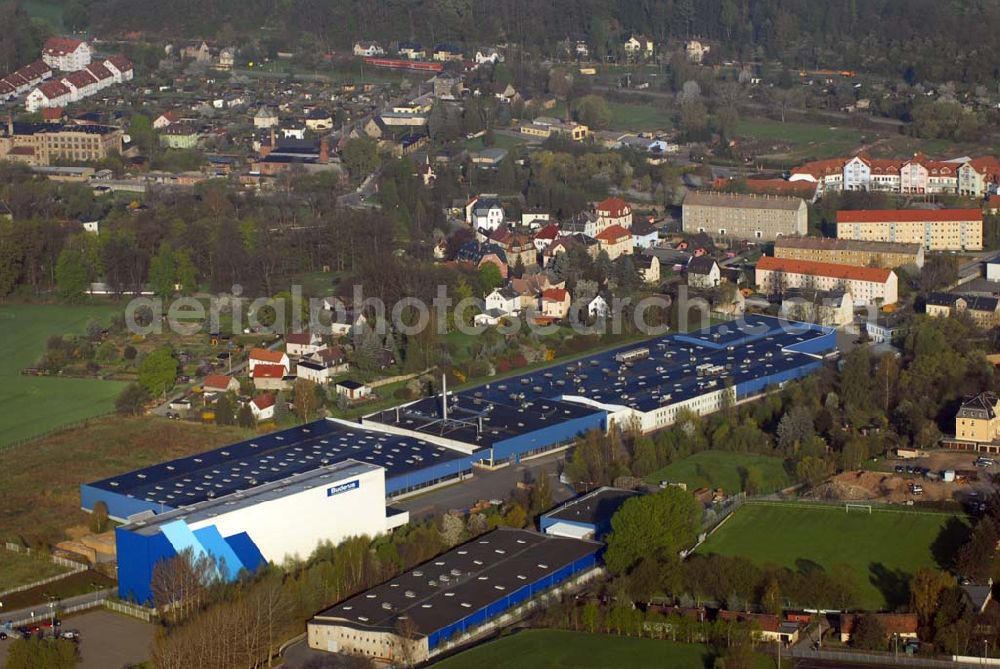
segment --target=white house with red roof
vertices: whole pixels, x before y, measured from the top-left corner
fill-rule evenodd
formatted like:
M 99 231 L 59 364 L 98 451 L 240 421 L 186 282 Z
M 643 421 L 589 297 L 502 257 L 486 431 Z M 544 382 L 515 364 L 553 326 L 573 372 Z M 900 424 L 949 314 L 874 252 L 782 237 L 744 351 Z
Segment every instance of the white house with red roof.
M 609 197 L 597 204 L 595 208 L 600 222 L 600 228 L 605 229 L 614 225 L 618 225 L 626 229 L 630 228 L 632 224 L 632 211 L 630 205 L 620 198 L 616 197 Z
M 259 422 L 273 419 L 275 410 L 276 399 L 274 395 L 270 393 L 264 393 L 254 398 L 250 403 L 250 408 L 255 420 Z
M 238 393 L 240 389 L 240 382 L 235 378 L 221 374 L 210 374 L 205 377 L 203 384 L 203 391 L 206 393 L 224 393 L 231 392 Z
M 71 90 L 71 101 L 74 102 L 92 95 L 97 92 L 97 79 L 85 69 L 82 69 L 77 71 L 71 72 L 60 80 L 65 85 Z
M 83 41 L 69 37 L 56 36 L 48 39 L 42 47 L 42 60 L 53 69 L 65 71 L 75 71 L 84 68 L 91 63 L 92 52 L 90 47 Z
M 568 315 L 571 302 L 570 293 L 564 288 L 552 288 L 543 291 L 540 300 L 540 312 L 543 317 L 552 318 L 558 320 L 564 319 Z
M 290 382 L 286 380 L 287 372 L 287 368 L 279 364 L 270 364 L 260 363 L 253 366 L 252 375 L 254 386 L 257 390 L 283 390 L 290 387 Z
M 307 332 L 303 333 L 290 333 L 285 336 L 285 347 L 286 353 L 290 356 L 306 356 L 314 353 L 325 347 L 320 336 Z
M 180 121 L 182 117 L 178 110 L 169 110 L 157 116 L 153 121 L 152 125 L 155 130 L 160 130 Z
M 70 88 L 60 81 L 55 80 L 45 82 L 40 85 L 30 92 L 26 98 L 25 105 L 26 110 L 32 113 L 44 108 L 61 107 L 72 101 L 72 93 Z
M 121 83 L 131 81 L 134 76 L 134 67 L 132 62 L 125 56 L 121 54 L 116 54 L 105 60 L 103 63 L 108 69 L 114 77 L 115 83 Z
M 533 242 L 536 250 L 540 253 L 559 237 L 560 233 L 560 227 L 555 223 L 549 223 L 535 233 L 533 237 Z
M 291 370 L 289 357 L 285 352 L 279 351 L 274 351 L 264 348 L 253 348 L 249 354 L 248 363 L 249 371 L 253 374 L 258 365 L 280 366 L 286 374 Z

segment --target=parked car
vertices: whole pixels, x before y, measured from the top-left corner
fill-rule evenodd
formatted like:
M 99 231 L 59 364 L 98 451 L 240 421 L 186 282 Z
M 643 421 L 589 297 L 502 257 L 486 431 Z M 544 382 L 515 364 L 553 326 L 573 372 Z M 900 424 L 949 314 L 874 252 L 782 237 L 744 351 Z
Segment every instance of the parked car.
M 63 639 L 78 641 L 80 637 L 78 630 L 65 630 L 60 633 L 59 637 Z

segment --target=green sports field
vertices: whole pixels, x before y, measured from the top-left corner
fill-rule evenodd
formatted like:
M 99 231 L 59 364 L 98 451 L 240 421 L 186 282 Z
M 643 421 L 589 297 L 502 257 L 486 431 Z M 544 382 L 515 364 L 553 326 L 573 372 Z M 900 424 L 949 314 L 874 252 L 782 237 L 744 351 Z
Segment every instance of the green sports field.
M 121 383 L 91 379 L 21 376 L 20 371 L 36 362 L 44 351 L 46 341 L 51 335 L 82 334 L 91 318 L 105 323 L 116 310 L 112 305 L 77 306 L 73 307 L 55 305 L 35 306 L 0 306 L 0 326 L 4 335 L 0 338 L 0 418 L 0 446 L 32 437 L 87 418 L 107 413 L 113 409 L 114 399 L 123 387 Z
M 783 461 L 777 457 L 709 450 L 700 452 L 684 458 L 650 474 L 646 479 L 650 484 L 656 484 L 661 481 L 684 482 L 690 491 L 701 487 L 721 488 L 727 493 L 742 491 L 747 472 L 753 468 L 759 471 L 764 485 L 757 492 L 768 493 L 786 487 L 790 482 L 783 466 Z
M 862 579 L 861 606 L 868 609 L 885 609 L 905 598 L 906 581 L 921 566 L 940 567 L 965 534 L 967 526 L 963 517 L 950 514 L 898 509 L 873 508 L 872 513 L 852 510 L 848 513 L 842 505 L 751 503 L 737 511 L 699 548 L 698 552 L 747 557 L 758 564 L 773 563 L 797 570 L 806 561 L 827 569 L 838 564 L 850 565 Z
M 702 669 L 712 666 L 712 654 L 707 646 L 702 645 L 559 630 L 527 630 L 471 649 L 432 665 L 437 669 L 526 669 L 530 667 L 544 667 L 548 669 L 595 669 L 663 667 L 674 669 Z

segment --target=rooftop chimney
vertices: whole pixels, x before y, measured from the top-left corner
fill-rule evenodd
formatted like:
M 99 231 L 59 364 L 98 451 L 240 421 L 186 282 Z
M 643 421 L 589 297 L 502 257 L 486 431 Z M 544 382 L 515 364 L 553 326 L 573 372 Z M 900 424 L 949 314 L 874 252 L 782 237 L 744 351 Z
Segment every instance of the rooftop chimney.
M 446 374 L 442 374 L 442 423 L 447 423 L 448 416 L 447 415 L 448 410 L 447 401 L 447 395 Z
M 9 113 L 7 119 L 7 133 L 8 137 L 13 137 L 14 133 L 13 128 L 13 117 L 11 113 Z
M 320 142 L 319 163 L 324 165 L 329 163 L 329 143 L 327 137 L 323 137 Z

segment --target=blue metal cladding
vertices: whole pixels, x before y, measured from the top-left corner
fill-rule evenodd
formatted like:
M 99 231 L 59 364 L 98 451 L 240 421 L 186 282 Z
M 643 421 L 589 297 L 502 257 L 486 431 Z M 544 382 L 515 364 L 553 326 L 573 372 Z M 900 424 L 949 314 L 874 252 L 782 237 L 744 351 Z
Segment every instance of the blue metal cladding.
M 262 565 L 266 563 L 265 559 L 257 546 L 249 536 L 247 532 L 242 532 L 225 538 L 225 540 L 236 554 L 243 565 L 249 572 L 255 572 Z
M 470 629 L 481 625 L 500 614 L 525 602 L 535 595 L 563 582 L 578 574 L 591 568 L 597 564 L 597 554 L 601 547 L 595 546 L 594 552 L 539 579 L 532 583 L 527 584 L 463 618 L 453 623 L 434 631 L 428 635 L 428 648 L 432 650 L 445 641 Z
M 801 378 L 822 367 L 822 361 L 814 360 L 802 365 L 766 376 L 750 380 L 736 385 L 736 394 L 739 399 L 762 392 L 769 386 L 774 386 L 789 381 Z
M 556 422 L 543 428 L 508 439 L 495 442 L 493 449 L 495 459 L 500 460 L 515 458 L 534 451 L 552 447 L 559 444 L 571 441 L 581 434 L 593 429 L 606 429 L 607 421 L 607 413 L 603 411 L 597 411 L 593 414 L 561 422 Z
M 478 454 L 468 455 L 433 464 L 429 466 L 414 470 L 394 476 L 389 476 L 388 470 L 385 478 L 386 495 L 390 496 L 399 492 L 423 485 L 439 479 L 453 477 L 462 472 L 467 472 L 471 470 L 473 462 L 479 461 L 483 456 L 481 452 Z
M 172 507 L 159 504 L 98 488 L 88 484 L 80 485 L 81 507 L 87 509 L 93 509 L 97 501 L 104 501 L 108 508 L 109 516 L 122 521 L 135 514 L 146 511 L 152 511 L 156 513 L 172 510 Z
M 166 536 L 158 532 L 148 537 L 119 527 L 116 531 L 116 545 L 118 569 L 118 592 L 121 599 L 134 601 L 144 604 L 152 601 L 152 594 L 150 586 L 154 567 L 157 562 L 174 557 L 176 553 Z

